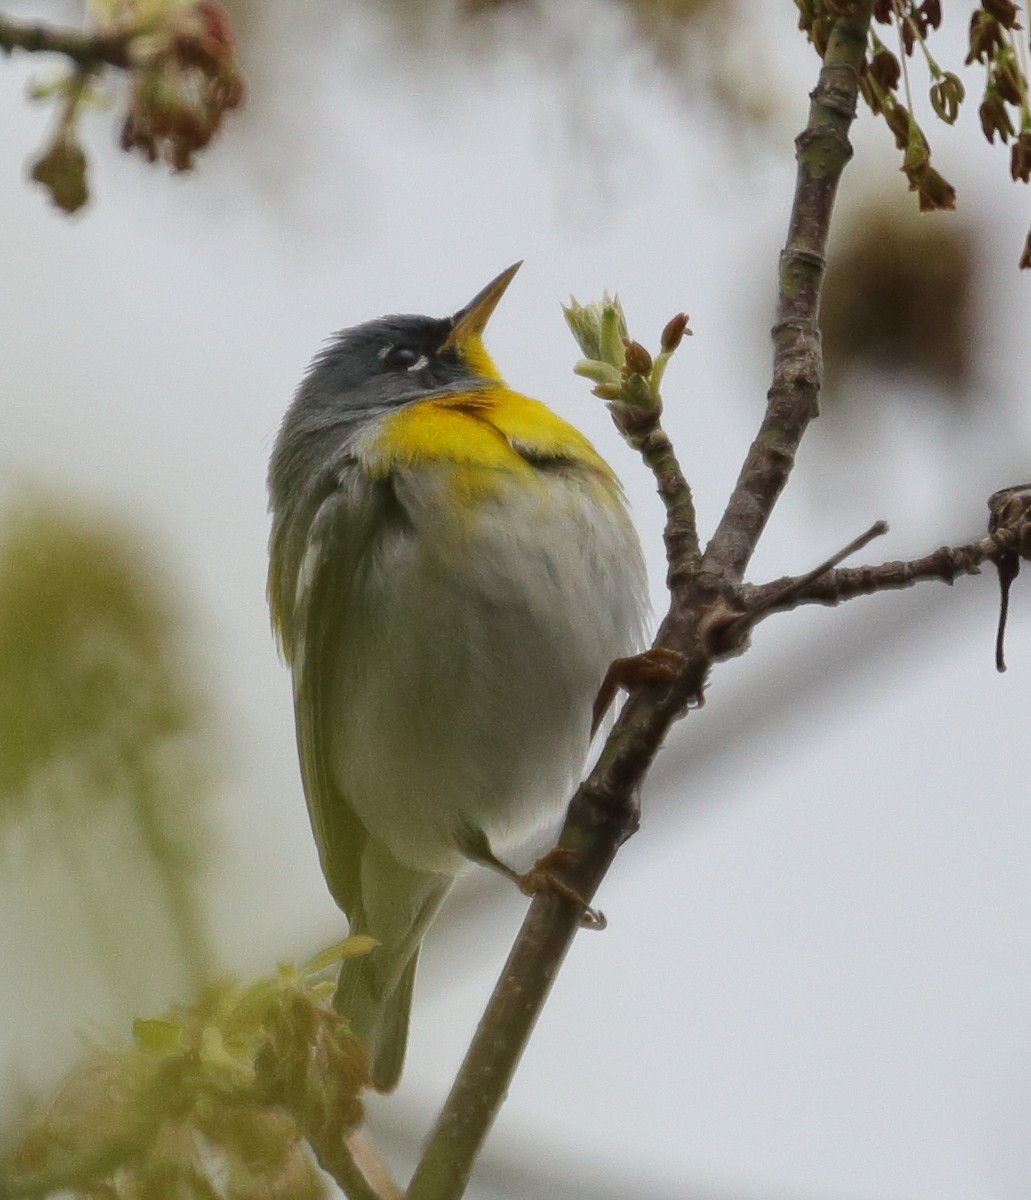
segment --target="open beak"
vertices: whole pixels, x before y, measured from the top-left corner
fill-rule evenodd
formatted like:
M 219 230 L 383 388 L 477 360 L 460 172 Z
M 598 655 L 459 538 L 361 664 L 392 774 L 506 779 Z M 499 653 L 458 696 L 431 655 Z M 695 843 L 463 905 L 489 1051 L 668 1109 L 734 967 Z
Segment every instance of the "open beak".
M 441 351 L 464 344 L 469 338 L 481 334 L 505 291 L 522 264 L 522 259 L 502 272 L 485 287 L 466 305 L 455 314 L 453 327 L 440 348 Z

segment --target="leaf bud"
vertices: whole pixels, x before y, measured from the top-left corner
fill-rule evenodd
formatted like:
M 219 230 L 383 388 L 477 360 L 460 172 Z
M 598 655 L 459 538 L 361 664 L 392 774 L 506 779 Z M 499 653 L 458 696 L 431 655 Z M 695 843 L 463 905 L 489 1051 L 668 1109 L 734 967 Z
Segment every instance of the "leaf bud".
M 990 90 L 986 95 L 979 109 L 979 116 L 983 134 L 990 143 L 994 143 L 994 137 L 997 132 L 1002 142 L 1006 143 L 1011 136 L 1015 136 L 1015 131 L 1004 102 L 997 92 Z

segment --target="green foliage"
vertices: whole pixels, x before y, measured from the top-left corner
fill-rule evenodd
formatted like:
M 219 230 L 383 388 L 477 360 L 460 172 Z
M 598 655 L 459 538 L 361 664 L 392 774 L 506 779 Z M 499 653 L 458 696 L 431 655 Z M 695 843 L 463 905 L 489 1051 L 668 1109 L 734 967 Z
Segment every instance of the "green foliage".
M 309 1151 L 338 1141 L 364 1119 L 360 1093 L 368 1084 L 367 1057 L 348 1025 L 327 1001 L 332 984 L 318 982 L 317 975 L 343 958 L 370 950 L 369 938 L 350 938 L 323 952 L 299 970 L 282 965 L 275 976 L 244 987 L 229 981 L 208 988 L 196 1004 L 134 1023 L 132 1044 L 122 1048 L 92 1046 L 86 1060 L 62 1082 L 47 1109 L 31 1123 L 0 1175 L 0 1195 L 14 1197 L 68 1189 L 80 1200 L 320 1200 L 328 1193 Z
M 0 530 L 0 788 L 5 824 L 17 807 L 40 802 L 62 806 L 110 802 L 118 794 L 111 785 L 140 754 L 141 745 L 165 737 L 182 735 L 197 725 L 197 699 L 177 680 L 165 599 L 154 587 L 136 546 L 118 533 L 46 502 L 9 515 Z M 77 775 L 76 785 L 69 788 L 38 786 L 39 774 L 54 764 L 61 764 L 61 776 Z
M 178 936 L 186 963 L 198 984 L 207 972 L 209 956 L 193 893 L 205 831 L 204 810 L 210 791 L 211 748 L 206 728 L 208 713 L 183 651 L 183 633 L 169 606 L 170 585 L 146 561 L 138 540 L 84 512 L 42 501 L 11 512 L 0 525 L 0 840 L 26 828 L 40 853 L 61 854 L 70 871 L 86 876 L 93 834 L 115 810 L 121 827 L 136 834 L 127 847 L 142 858 L 128 864 L 132 878 L 149 865 L 163 891 L 162 901 Z M 87 911 L 96 911 L 95 896 L 85 896 Z

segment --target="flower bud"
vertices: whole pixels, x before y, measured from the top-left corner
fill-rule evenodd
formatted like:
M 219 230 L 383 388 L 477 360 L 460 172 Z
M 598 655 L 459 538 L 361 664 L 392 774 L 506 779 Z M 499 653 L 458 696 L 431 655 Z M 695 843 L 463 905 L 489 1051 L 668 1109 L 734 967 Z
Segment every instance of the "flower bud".
M 885 91 L 894 91 L 898 85 L 901 77 L 901 67 L 897 58 L 892 52 L 880 45 L 869 61 L 869 67 L 870 75 L 881 89 Z
M 89 194 L 86 176 L 86 159 L 83 151 L 72 133 L 63 131 L 58 134 L 42 156 L 35 161 L 31 169 L 31 178 L 47 189 L 55 205 L 69 213 L 75 212 L 87 202 Z
M 646 376 L 650 373 L 653 365 L 652 357 L 645 347 L 636 341 L 625 341 L 625 358 L 624 373 Z
M 1017 17 L 1019 13 L 1018 5 L 1012 0 L 982 0 L 981 7 L 999 22 L 1003 26 L 1008 29 L 1018 28 L 1017 23 Z
M 995 53 L 1005 45 L 1005 36 L 999 21 L 980 8 L 973 11 L 968 36 L 969 50 L 965 60 L 966 66 L 975 61 L 984 62 L 994 57 Z
M 1031 131 L 1025 130 L 1019 134 L 1011 149 L 1011 176 L 1014 181 L 1021 180 L 1026 183 L 1031 181 Z
M 1002 142 L 1006 143 L 1010 137 L 1015 135 L 1015 131 L 1005 104 L 1001 97 L 994 90 L 990 90 L 979 108 L 979 118 L 984 135 L 990 143 L 994 143 L 994 137 L 997 132 Z
M 671 354 L 676 351 L 685 335 L 690 336 L 692 331 L 688 328 L 688 314 L 680 313 L 671 318 L 663 330 L 660 341 L 661 350 L 665 354 Z
M 930 90 L 930 99 L 933 107 L 939 118 L 949 124 L 953 124 L 957 118 L 959 107 L 965 97 L 965 90 L 962 83 L 956 75 L 947 71 L 941 78 L 933 83 Z

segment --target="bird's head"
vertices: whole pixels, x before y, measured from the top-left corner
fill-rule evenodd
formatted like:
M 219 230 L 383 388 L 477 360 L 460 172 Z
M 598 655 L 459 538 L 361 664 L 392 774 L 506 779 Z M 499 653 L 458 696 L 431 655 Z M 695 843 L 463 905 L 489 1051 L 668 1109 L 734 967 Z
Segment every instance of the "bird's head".
M 390 315 L 342 331 L 315 360 L 299 392 L 298 404 L 324 410 L 329 407 L 341 414 L 364 413 L 403 405 L 423 398 L 473 390 L 497 380 L 500 375 L 483 345 L 482 336 L 488 320 L 522 263 L 515 263 L 497 276 L 452 316 L 441 318 L 413 315 Z

